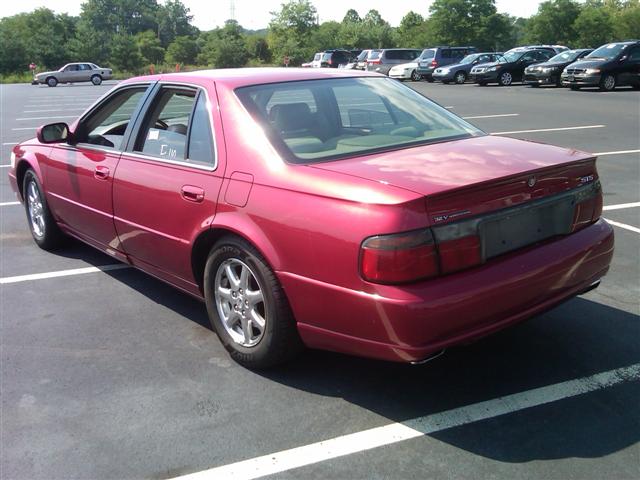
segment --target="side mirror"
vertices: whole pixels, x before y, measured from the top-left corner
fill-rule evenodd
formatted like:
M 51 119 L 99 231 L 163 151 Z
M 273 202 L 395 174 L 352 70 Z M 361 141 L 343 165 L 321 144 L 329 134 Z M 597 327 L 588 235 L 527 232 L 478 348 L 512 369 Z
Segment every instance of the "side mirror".
M 36 134 L 38 141 L 45 144 L 60 143 L 65 142 L 70 138 L 69 126 L 65 123 L 61 122 L 59 123 L 48 124 L 38 128 Z
M 628 57 L 627 55 L 623 55 L 619 60 L 621 62 L 625 61 L 629 58 Z

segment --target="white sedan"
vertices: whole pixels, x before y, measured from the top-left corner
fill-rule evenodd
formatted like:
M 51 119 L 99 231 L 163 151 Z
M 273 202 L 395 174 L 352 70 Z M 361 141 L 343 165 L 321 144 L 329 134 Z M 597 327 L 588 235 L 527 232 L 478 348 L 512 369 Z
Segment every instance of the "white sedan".
M 392 67 L 389 71 L 389 77 L 400 80 L 408 80 L 417 81 L 421 80 L 421 75 L 417 71 L 418 62 L 414 61 L 409 63 L 402 64 Z

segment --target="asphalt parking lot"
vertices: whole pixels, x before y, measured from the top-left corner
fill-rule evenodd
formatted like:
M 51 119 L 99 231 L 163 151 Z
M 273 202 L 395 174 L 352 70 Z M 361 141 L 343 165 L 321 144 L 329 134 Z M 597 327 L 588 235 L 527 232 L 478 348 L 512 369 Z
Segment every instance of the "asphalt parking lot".
M 624 479 L 640 476 L 640 93 L 625 89 L 607 93 L 549 88 L 460 86 L 422 83 L 409 85 L 488 132 L 596 152 L 604 191 L 605 217 L 614 224 L 617 248 L 610 272 L 599 288 L 518 326 L 468 346 L 457 348 L 423 366 L 398 365 L 310 350 L 292 364 L 268 373 L 254 373 L 233 363 L 208 325 L 204 305 L 143 273 L 130 268 L 110 269 L 115 260 L 75 241 L 54 254 L 39 250 L 31 238 L 22 206 L 17 205 L 6 176 L 10 150 L 15 143 L 34 136 L 36 126 L 58 120 L 70 122 L 113 85 L 63 85 L 53 88 L 24 85 L 0 86 L 0 386 L 1 398 L 0 479 L 100 479 L 169 478 L 198 472 L 193 478 L 467 478 Z

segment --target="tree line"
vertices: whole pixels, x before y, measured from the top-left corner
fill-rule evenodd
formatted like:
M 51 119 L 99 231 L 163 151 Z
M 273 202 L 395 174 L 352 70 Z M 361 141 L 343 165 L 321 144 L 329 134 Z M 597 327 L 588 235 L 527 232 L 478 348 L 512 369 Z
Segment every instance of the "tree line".
M 472 45 L 482 50 L 503 50 L 525 43 L 562 44 L 574 47 L 596 47 L 607 42 L 640 37 L 640 0 L 588 0 L 580 3 L 574 0 L 548 0 L 540 3 L 537 13 L 529 18 L 520 18 L 497 12 L 494 0 L 434 0 L 425 15 L 411 11 L 404 16 L 398 27 L 393 27 L 373 8 L 362 16 L 351 8 L 341 22 L 329 21 L 319 23 L 316 9 L 310 0 L 290 0 L 273 13 L 267 29 L 260 31 L 245 30 L 235 20 L 227 20 L 223 27 L 203 32 L 193 26 L 189 9 L 179 0 L 167 0 L 161 4 L 154 0 L 87 0 L 82 4 L 80 16 L 57 14 L 45 8 L 0 19 L 0 75 L 23 72 L 35 61 L 39 70 L 56 68 L 70 61 L 87 61 L 114 68 L 116 72 L 141 73 L 153 65 L 160 68 L 175 64 L 218 68 L 280 64 L 286 55 L 294 66 L 310 60 L 315 52 L 337 47 L 354 49 L 399 47 L 420 48 L 437 45 Z

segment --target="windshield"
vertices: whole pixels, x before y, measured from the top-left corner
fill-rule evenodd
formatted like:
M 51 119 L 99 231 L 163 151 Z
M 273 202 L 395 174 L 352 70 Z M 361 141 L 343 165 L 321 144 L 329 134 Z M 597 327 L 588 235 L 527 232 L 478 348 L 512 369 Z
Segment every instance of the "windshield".
M 319 61 L 321 59 L 322 55 L 321 53 L 316 53 L 313 60 L 315 61 Z
M 616 58 L 628 45 L 620 43 L 612 43 L 603 46 L 595 50 L 585 58 L 601 58 L 609 60 Z
M 570 50 L 558 54 L 549 59 L 547 62 L 551 63 L 558 62 L 571 62 L 575 60 L 579 56 L 581 52 L 574 50 Z
M 523 56 L 526 51 L 522 51 L 518 52 L 512 51 L 514 52 L 507 52 L 499 57 L 498 62 L 501 63 L 511 63 L 516 61 L 522 56 Z
M 273 144 L 287 160 L 296 163 L 313 163 L 332 159 L 474 136 L 483 135 L 483 132 L 409 88 L 389 78 L 354 77 L 290 82 L 242 87 L 236 90 L 237 95 L 256 121 L 261 125 Z
M 478 59 L 479 54 L 472 54 L 465 56 L 460 62 L 460 64 L 465 64 L 472 63 L 477 57 Z
M 358 55 L 357 60 L 360 62 L 364 61 L 369 53 L 369 51 L 368 50 L 364 50 Z
M 419 59 L 424 60 L 434 58 L 435 54 L 435 50 L 431 49 L 424 49 L 419 57 Z

